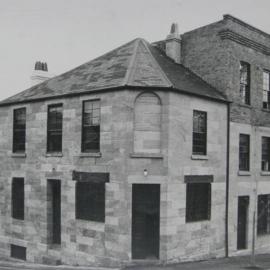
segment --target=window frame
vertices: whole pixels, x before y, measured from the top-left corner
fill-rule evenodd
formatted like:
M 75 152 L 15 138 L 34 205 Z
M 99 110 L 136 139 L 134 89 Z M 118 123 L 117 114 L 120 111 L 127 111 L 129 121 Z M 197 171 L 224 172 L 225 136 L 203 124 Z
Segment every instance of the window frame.
M 262 144 L 261 151 L 261 170 L 267 172 L 269 172 L 270 170 L 270 137 L 264 136 L 262 136 L 262 141 L 261 146 Z M 264 150 L 264 145 L 267 145 L 265 149 Z M 265 140 L 266 142 L 263 141 Z
M 263 92 L 263 98 L 262 105 L 263 109 L 270 110 L 270 71 L 265 69 L 264 71 L 263 69 L 263 88 L 262 86 Z M 268 76 L 268 87 L 267 85 L 265 89 L 265 79 L 264 75 L 267 74 Z M 264 97 L 266 96 L 266 101 L 264 101 Z
M 26 149 L 26 107 L 21 107 L 19 108 L 15 108 L 13 111 L 13 134 L 12 149 L 12 153 L 25 153 Z M 16 118 L 16 112 L 20 112 L 18 111 L 23 111 L 24 113 L 24 121 L 23 128 L 20 128 L 16 127 L 18 120 L 14 119 Z M 24 141 L 20 144 L 23 144 L 23 148 L 22 149 L 18 149 L 18 142 L 15 141 L 17 136 L 16 133 L 19 133 L 22 132 L 24 133 Z
M 185 215 L 186 223 L 196 222 L 209 221 L 211 220 L 212 195 L 212 186 L 210 182 L 187 182 L 186 185 L 186 213 Z M 196 196 L 197 192 L 202 191 L 201 189 L 200 191 L 200 185 L 201 187 L 204 185 L 208 185 L 204 187 L 206 188 L 208 193 L 206 194 L 207 198 L 203 198 L 205 205 L 202 205 L 202 201 L 198 201 L 198 196 Z M 195 212 L 199 209 L 198 205 L 200 205 L 202 211 L 202 206 L 204 207 L 204 212 L 197 213 Z M 196 189 L 192 191 L 192 187 L 194 187 L 194 189 L 196 184 Z M 189 193 L 193 192 L 194 194 L 192 195 Z M 205 193 L 200 192 L 202 193 L 201 194 L 205 195 Z M 195 201 L 194 197 L 196 197 Z M 204 188 L 203 191 L 205 191 Z
M 76 181 L 75 188 L 75 219 L 78 220 L 92 221 L 95 222 L 105 223 L 105 219 L 106 197 L 106 183 L 104 182 L 79 181 Z M 87 202 L 89 209 L 85 212 L 85 206 L 83 201 L 81 199 L 83 195 L 78 192 L 82 191 L 80 189 L 87 193 L 83 194 L 84 198 Z M 91 198 L 86 196 L 93 196 L 93 193 L 95 196 Z M 98 188 L 98 190 L 94 191 L 94 188 Z M 94 205 L 89 204 L 89 200 Z M 83 185 L 80 188 L 79 185 Z M 98 205 L 98 208 L 95 207 Z M 102 197 L 101 199 L 100 194 Z M 101 213 L 100 211 L 101 208 Z
M 54 103 L 56 104 L 52 104 L 48 105 L 47 114 L 47 145 L 46 149 L 47 153 L 62 153 L 63 147 L 63 103 Z M 51 136 L 50 134 L 49 134 L 51 130 L 49 129 L 50 121 L 50 116 L 49 118 L 50 113 L 50 109 L 53 108 L 58 108 L 56 107 L 61 107 L 62 111 L 61 128 L 61 150 L 59 151 L 50 150 L 49 148 L 49 144 Z
M 193 155 L 197 155 L 206 156 L 207 154 L 207 113 L 206 111 L 194 110 L 193 109 L 193 113 L 192 124 L 193 122 L 192 131 L 192 153 Z M 205 132 L 195 132 L 194 122 L 194 118 L 196 113 L 199 113 L 204 115 L 204 126 Z M 203 147 L 203 151 L 199 152 L 197 151 L 196 153 L 195 149 L 196 145 L 198 148 L 198 145 L 194 143 L 195 139 L 194 136 L 195 138 L 194 134 L 204 134 L 203 143 L 204 143 Z
M 25 182 L 23 177 L 15 177 L 13 178 L 12 179 L 12 186 L 11 199 L 12 207 L 11 205 L 12 212 L 11 210 L 11 215 L 13 219 L 24 220 L 25 216 L 25 208 L 24 210 L 25 204 Z M 20 192 L 22 192 L 22 194 L 17 194 Z M 17 191 L 16 189 L 17 187 Z
M 240 95 L 241 101 L 243 104 L 250 105 L 251 103 L 251 93 L 250 89 L 251 79 L 250 65 L 249 63 L 244 61 L 240 61 L 240 69 L 239 67 L 240 76 L 239 81 L 240 79 Z M 246 82 L 242 82 L 241 80 L 242 76 L 242 70 L 245 65 L 246 67 Z M 245 94 L 242 94 L 243 93 Z
M 238 165 L 239 171 L 246 171 L 246 172 L 250 171 L 250 136 L 251 135 L 247 134 L 240 133 L 239 136 L 239 167 Z M 243 137 L 248 138 L 248 150 L 245 152 L 241 151 L 241 147 L 244 147 L 242 146 L 244 145 L 241 146 L 241 137 L 243 138 L 245 138 Z M 243 157 L 243 154 L 246 154 L 247 156 L 247 166 L 245 167 L 240 166 L 243 164 L 243 159 L 242 161 L 241 154 Z
M 88 100 L 83 100 L 82 104 L 82 108 L 81 127 L 81 153 L 99 153 L 100 151 L 100 137 L 101 115 L 101 100 L 99 99 L 92 99 Z M 98 102 L 99 104 L 99 109 L 98 107 L 99 113 L 99 121 L 98 125 L 88 125 L 88 127 L 98 127 L 98 148 L 94 149 L 86 149 L 85 144 L 85 133 L 86 127 L 84 123 L 85 117 L 85 105 L 87 102 L 94 103 L 94 102 Z M 92 104 L 92 111 L 94 110 Z

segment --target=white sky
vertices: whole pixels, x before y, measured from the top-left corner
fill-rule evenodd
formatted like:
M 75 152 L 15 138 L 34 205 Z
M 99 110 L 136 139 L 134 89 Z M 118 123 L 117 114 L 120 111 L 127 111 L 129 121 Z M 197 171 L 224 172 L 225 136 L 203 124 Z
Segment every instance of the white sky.
M 270 33 L 270 0 L 0 0 L 0 100 L 4 99 L 29 87 L 35 60 L 48 61 L 49 71 L 57 75 L 99 56 L 137 37 L 141 37 L 151 42 L 165 38 L 169 31 L 172 22 L 177 22 L 181 33 L 222 19 L 223 14 L 231 14 L 265 31 Z

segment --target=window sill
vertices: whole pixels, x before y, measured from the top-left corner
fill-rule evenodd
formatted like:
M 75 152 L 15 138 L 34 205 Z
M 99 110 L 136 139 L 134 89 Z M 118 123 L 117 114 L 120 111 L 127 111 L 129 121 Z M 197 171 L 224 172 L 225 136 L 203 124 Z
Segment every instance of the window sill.
M 249 171 L 238 171 L 238 176 L 251 176 L 251 172 Z
M 53 153 L 46 153 L 46 155 L 44 156 L 49 157 L 63 157 L 63 153 L 57 152 Z
M 159 153 L 130 153 L 130 157 L 133 158 L 150 158 L 159 159 L 163 159 L 163 155 Z
M 249 108 L 250 109 L 253 107 L 249 104 L 239 103 L 238 105 L 242 107 Z
M 210 158 L 206 155 L 193 155 L 192 153 L 191 158 L 193 160 L 207 160 Z
M 270 176 L 270 171 L 261 171 L 260 174 L 262 176 Z
M 79 157 L 81 158 L 94 157 L 101 157 L 102 156 L 101 152 L 91 152 L 87 153 L 80 153 Z
M 25 158 L 26 157 L 26 153 L 12 153 L 11 152 L 10 157 L 19 158 Z
M 268 109 L 262 108 L 262 111 L 265 112 L 270 113 L 270 109 Z

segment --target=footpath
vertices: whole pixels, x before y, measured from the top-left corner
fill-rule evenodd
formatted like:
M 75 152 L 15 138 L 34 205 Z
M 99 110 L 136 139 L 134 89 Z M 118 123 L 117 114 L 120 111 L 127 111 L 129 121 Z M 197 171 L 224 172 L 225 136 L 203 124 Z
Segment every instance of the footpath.
M 252 265 L 250 261 L 250 256 L 244 256 L 216 259 L 206 261 L 192 262 L 183 263 L 167 265 L 153 265 L 155 264 L 130 266 L 122 268 L 122 270 L 270 270 L 270 254 L 264 254 L 256 256 L 255 265 Z M 28 263 L 22 261 L 10 259 L 6 259 L 0 256 L 0 270 L 121 270 L 116 268 L 83 267 L 79 266 L 78 267 L 61 265 L 57 266 L 40 265 L 36 264 Z

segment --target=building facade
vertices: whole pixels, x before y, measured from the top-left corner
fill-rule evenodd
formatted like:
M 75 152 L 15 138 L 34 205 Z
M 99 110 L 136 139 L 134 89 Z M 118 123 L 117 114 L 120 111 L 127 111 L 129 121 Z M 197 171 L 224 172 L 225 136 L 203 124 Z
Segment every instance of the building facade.
M 229 140 L 230 150 L 229 177 L 228 246 L 229 255 L 250 254 L 252 247 L 253 235 L 255 235 L 255 246 L 256 252 L 269 252 L 270 247 L 269 242 L 270 211 L 269 204 L 270 185 L 269 162 L 270 153 L 269 148 L 270 126 L 269 101 L 270 79 L 270 35 L 230 15 L 224 15 L 223 20 L 194 30 L 182 35 L 182 63 L 226 95 L 228 99 L 232 102 L 230 106 L 230 136 Z
M 182 65 L 175 63 L 155 46 L 141 39 L 136 39 L 94 60 L 66 73 L 45 81 L 0 103 L 0 164 L 1 168 L 0 183 L 0 252 L 8 256 L 40 263 L 55 264 L 116 266 L 150 260 L 166 263 L 225 256 L 226 183 L 228 102 L 222 94 Z M 173 28 L 168 48 L 178 47 L 179 41 Z

